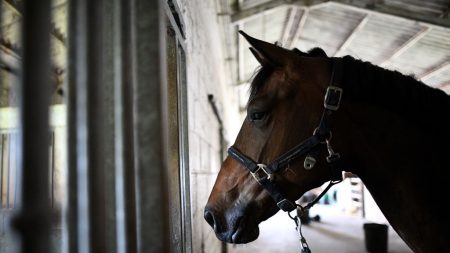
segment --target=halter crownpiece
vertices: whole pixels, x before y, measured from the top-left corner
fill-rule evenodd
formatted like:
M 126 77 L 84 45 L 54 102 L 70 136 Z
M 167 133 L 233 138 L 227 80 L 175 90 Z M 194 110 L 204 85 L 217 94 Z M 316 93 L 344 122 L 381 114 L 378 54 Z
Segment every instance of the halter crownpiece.
M 331 135 L 331 118 L 334 112 L 339 109 L 341 102 L 343 90 L 339 86 L 339 82 L 341 78 L 343 69 L 342 59 L 338 58 L 332 58 L 333 66 L 331 79 L 324 98 L 324 110 L 319 125 L 314 132 L 312 136 L 308 138 L 301 143 L 289 150 L 278 158 L 267 165 L 255 162 L 250 158 L 245 155 L 236 148 L 232 146 L 228 149 L 228 154 L 243 165 L 248 170 L 254 178 L 271 196 L 275 201 L 280 209 L 287 212 L 293 211 L 298 206 L 284 196 L 275 182 L 274 177 L 277 172 L 287 167 L 291 161 L 303 155 L 307 155 L 304 161 L 304 165 L 305 169 L 309 170 L 313 168 L 321 151 L 320 147 L 326 146 L 328 153 L 326 161 L 331 171 L 331 179 L 329 184 L 321 194 L 304 208 L 310 209 L 333 185 L 342 181 L 342 170 L 335 168 L 340 159 L 340 155 L 333 150 L 330 143 Z

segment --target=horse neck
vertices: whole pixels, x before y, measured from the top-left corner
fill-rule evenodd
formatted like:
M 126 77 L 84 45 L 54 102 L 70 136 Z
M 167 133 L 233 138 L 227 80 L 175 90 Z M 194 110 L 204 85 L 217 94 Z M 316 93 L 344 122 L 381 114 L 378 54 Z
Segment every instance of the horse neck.
M 369 94 L 369 96 L 378 96 L 379 101 L 374 104 L 373 98 L 364 99 L 364 95 L 355 98 L 349 97 L 343 109 L 345 117 L 340 118 L 341 123 L 336 129 L 339 133 L 334 135 L 349 136 L 346 142 L 347 150 L 346 159 L 350 161 L 349 170 L 355 173 L 360 177 L 391 224 L 408 244 L 417 252 L 422 252 L 424 248 L 435 247 L 448 250 L 446 241 L 440 241 L 436 237 L 436 233 L 449 233 L 450 223 L 440 205 L 441 201 L 445 198 L 446 186 L 450 179 L 449 171 L 450 165 L 450 159 L 446 157 L 447 147 L 450 136 L 443 126 L 433 126 L 429 121 L 429 127 L 425 126 L 423 121 L 419 120 L 415 122 L 407 115 L 401 115 L 401 111 L 392 108 L 397 103 L 414 103 L 402 94 L 395 94 L 395 90 L 386 89 L 385 92 L 394 92 L 383 97 L 383 92 L 370 86 L 388 84 L 397 86 L 401 80 L 389 80 L 390 74 L 386 75 L 385 80 L 380 79 L 375 83 L 370 83 L 367 77 L 377 76 L 377 71 L 383 71 L 365 66 L 366 73 L 359 69 L 360 76 L 351 80 L 350 85 L 368 85 L 366 92 L 379 92 L 379 94 Z M 415 111 L 418 117 L 429 117 L 437 111 L 425 111 L 434 109 L 425 107 L 424 111 Z M 361 87 L 358 87 L 360 94 L 366 94 Z M 352 92 L 350 87 L 346 87 L 344 92 L 348 91 Z M 406 101 L 392 101 L 398 98 Z M 448 119 L 443 119 L 443 123 L 447 124 Z M 435 243 L 432 247 L 427 241 Z M 439 110 L 450 108 L 433 108 Z M 386 88 L 377 86 L 379 90 Z M 404 114 L 412 114 L 407 110 Z

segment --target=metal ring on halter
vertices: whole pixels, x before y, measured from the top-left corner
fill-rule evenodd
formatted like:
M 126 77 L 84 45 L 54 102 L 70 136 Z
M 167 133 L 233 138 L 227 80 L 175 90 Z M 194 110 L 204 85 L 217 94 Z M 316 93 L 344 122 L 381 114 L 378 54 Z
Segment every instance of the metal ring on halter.
M 299 213 L 301 218 L 306 212 L 309 208 L 307 208 L 298 204 L 297 205 L 297 210 L 296 208 L 298 215 Z
M 324 138 L 326 139 L 320 143 L 324 144 L 326 143 L 326 141 L 330 141 L 332 138 L 332 131 L 330 131 L 326 134 L 328 134 L 328 138 Z M 320 131 L 319 127 L 316 127 L 314 131 L 313 130 L 313 135 L 318 135 L 319 129 Z
M 298 220 L 297 219 L 297 215 L 296 214 L 293 218 L 291 214 L 293 211 L 297 211 L 298 209 L 303 210 L 304 208 L 304 207 L 296 203 L 295 206 L 296 204 L 297 208 L 289 212 L 287 212 L 289 217 L 290 218 L 294 221 Z

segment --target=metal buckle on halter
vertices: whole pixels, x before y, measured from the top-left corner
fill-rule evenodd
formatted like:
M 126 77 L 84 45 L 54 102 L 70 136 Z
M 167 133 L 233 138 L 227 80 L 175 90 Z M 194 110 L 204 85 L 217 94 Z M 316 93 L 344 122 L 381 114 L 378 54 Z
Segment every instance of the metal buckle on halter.
M 341 88 L 334 86 L 329 86 L 327 89 L 325 96 L 324 103 L 324 107 L 327 109 L 335 111 L 339 108 L 342 96 L 342 92 L 343 92 L 342 88 Z
M 288 212 L 290 212 L 296 209 L 296 205 L 287 199 L 284 199 L 280 201 L 277 203 L 277 205 L 281 210 Z
M 275 176 L 271 173 L 267 171 L 267 165 L 263 164 L 257 164 L 258 168 L 253 172 L 251 172 L 251 174 L 259 184 L 263 179 L 268 179 L 269 181 L 273 181 L 274 177 Z

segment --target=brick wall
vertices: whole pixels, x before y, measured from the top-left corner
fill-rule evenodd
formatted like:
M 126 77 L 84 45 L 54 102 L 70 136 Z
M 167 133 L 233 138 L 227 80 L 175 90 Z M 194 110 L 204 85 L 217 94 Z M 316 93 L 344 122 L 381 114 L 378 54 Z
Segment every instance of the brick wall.
M 219 123 L 208 100 L 208 94 L 212 94 L 215 99 L 219 113 L 224 123 L 224 133 L 226 141 L 233 140 L 238 126 L 234 125 L 238 119 L 238 108 L 236 91 L 232 86 L 232 78 L 225 59 L 226 51 L 224 47 L 224 36 L 226 36 L 226 25 L 217 14 L 219 6 L 216 1 L 190 0 L 179 0 L 178 2 L 185 25 L 186 37 L 186 42 L 188 98 L 189 148 L 192 211 L 192 223 L 193 229 L 192 234 L 193 252 L 221 252 L 221 242 L 217 240 L 211 228 L 203 219 L 203 209 L 213 185 L 222 161 L 220 140 Z

